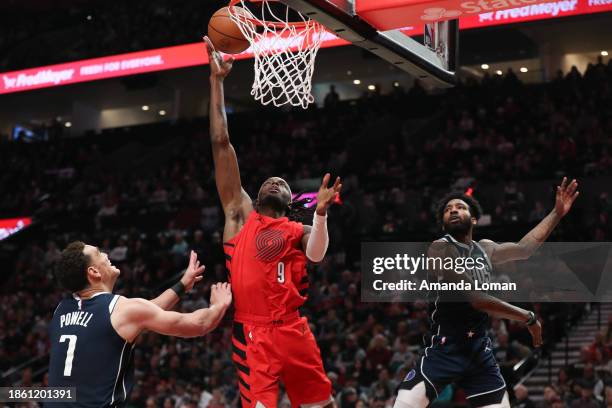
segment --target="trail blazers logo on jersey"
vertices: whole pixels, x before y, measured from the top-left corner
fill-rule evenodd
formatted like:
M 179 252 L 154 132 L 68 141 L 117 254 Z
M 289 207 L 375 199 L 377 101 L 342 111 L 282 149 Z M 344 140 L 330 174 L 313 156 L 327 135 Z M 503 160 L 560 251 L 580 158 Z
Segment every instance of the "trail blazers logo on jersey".
M 285 238 L 282 230 L 268 229 L 259 232 L 256 237 L 256 247 L 257 253 L 256 258 L 265 262 L 270 262 L 280 255 L 285 246 Z

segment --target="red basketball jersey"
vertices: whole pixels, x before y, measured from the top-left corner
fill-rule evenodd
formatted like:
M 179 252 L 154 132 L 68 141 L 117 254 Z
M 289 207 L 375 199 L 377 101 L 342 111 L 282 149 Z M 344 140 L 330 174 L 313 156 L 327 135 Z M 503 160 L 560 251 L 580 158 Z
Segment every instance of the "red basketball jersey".
M 273 321 L 280 323 L 289 315 L 296 314 L 297 310 L 306 300 L 308 284 L 306 269 L 307 259 L 302 249 L 303 224 L 291 221 L 287 217 L 273 218 L 252 211 L 238 234 L 223 245 L 226 257 L 226 265 L 229 271 L 235 309 L 235 320 L 246 323 L 260 322 L 265 323 Z

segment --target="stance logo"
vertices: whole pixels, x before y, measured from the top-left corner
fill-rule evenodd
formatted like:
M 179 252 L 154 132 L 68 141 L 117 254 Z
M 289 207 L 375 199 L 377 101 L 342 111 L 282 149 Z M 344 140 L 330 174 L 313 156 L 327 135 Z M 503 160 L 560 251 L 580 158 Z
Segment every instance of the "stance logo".
M 264 230 L 259 232 L 256 237 L 256 247 L 257 253 L 256 258 L 262 261 L 268 262 L 274 260 L 283 250 L 285 246 L 285 242 L 282 230 L 269 229 L 271 230 Z

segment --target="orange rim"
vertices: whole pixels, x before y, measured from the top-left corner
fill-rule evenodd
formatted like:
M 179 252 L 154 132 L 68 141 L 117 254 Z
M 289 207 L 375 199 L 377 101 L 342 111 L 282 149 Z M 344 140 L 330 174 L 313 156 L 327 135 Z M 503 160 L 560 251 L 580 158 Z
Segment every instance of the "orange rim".
M 293 26 L 297 28 L 305 28 L 312 24 L 319 25 L 316 21 L 312 20 L 309 22 L 288 22 L 284 23 L 278 22 L 261 21 L 245 16 L 244 18 L 250 21 L 254 24 L 260 26 L 268 26 L 278 28 L 283 28 L 289 25 Z M 232 8 L 238 4 L 242 0 L 230 0 L 229 6 L 227 7 Z M 246 0 L 255 3 L 263 3 L 264 1 L 273 2 L 278 2 L 278 0 Z

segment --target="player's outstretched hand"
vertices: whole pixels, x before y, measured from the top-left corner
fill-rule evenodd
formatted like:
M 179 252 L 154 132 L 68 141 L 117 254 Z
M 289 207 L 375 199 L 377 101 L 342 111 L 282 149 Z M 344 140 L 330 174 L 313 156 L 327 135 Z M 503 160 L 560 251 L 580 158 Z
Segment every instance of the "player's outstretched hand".
M 532 337 L 533 345 L 536 347 L 540 347 L 542 344 L 542 327 L 539 321 L 535 321 L 537 322 L 527 327 Z
M 337 177 L 332 187 L 330 189 L 328 186 L 330 181 L 331 175 L 327 172 L 324 177 L 316 198 L 317 198 L 317 203 L 316 210 L 317 214 L 324 216 L 326 212 L 329 207 L 334 201 L 338 196 L 341 190 L 342 186 L 341 182 L 340 177 Z
M 217 305 L 225 309 L 229 307 L 232 301 L 231 285 L 227 282 L 223 282 L 212 285 L 211 290 L 210 305 Z
M 557 188 L 556 194 L 555 211 L 559 217 L 563 217 L 568 213 L 579 194 L 579 191 L 577 191 L 578 185 L 577 181 L 574 179 L 567 185 L 567 177 L 564 177 L 561 183 Z
M 190 261 L 185 273 L 181 279 L 181 283 L 185 286 L 185 290 L 189 291 L 193 288 L 195 284 L 203 279 L 202 275 L 205 269 L 205 266 L 200 264 L 197 258 L 197 254 L 192 250 L 190 254 Z
M 203 39 L 205 43 L 208 55 L 211 72 L 211 77 L 222 79 L 226 77 L 230 72 L 232 68 L 234 60 L 234 56 L 230 56 L 227 60 L 224 60 L 220 53 L 215 50 L 214 46 L 211 41 L 207 36 L 204 36 Z

